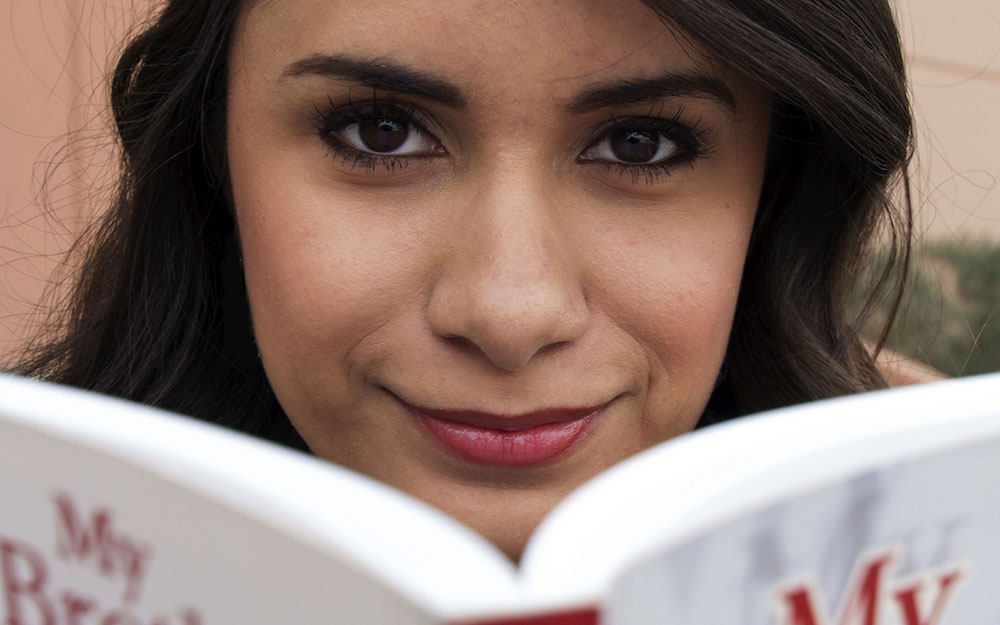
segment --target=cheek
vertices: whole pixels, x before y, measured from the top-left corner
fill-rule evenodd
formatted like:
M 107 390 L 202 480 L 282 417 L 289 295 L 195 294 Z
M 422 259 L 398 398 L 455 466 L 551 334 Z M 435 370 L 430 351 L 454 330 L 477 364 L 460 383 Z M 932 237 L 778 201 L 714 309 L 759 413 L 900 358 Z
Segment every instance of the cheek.
M 683 262 L 667 262 L 672 269 L 646 266 L 648 282 L 635 292 L 634 306 L 638 312 L 635 327 L 630 330 L 646 344 L 657 366 L 673 378 L 682 378 L 714 372 L 725 350 L 738 294 L 743 257 L 734 255 L 732 249 L 714 249 L 706 247 L 699 251 L 699 255 L 686 257 Z
M 606 298 L 619 316 L 620 324 L 635 335 L 657 343 L 667 341 L 697 344 L 719 333 L 724 342 L 737 298 L 754 211 L 753 202 L 739 205 L 724 202 L 720 208 L 696 206 L 685 208 L 686 213 L 672 216 L 661 229 L 654 221 L 644 229 L 630 227 L 611 244 L 604 246 L 602 255 L 597 261 L 605 275 L 608 292 Z
M 753 221 L 755 204 L 749 199 L 744 203 L 696 204 L 689 213 L 671 215 L 668 227 L 629 228 L 615 244 L 607 246 L 599 262 L 603 269 L 605 290 L 598 296 L 606 302 L 606 312 L 643 353 L 649 373 L 643 401 L 650 443 L 693 427 L 710 395 L 725 355 L 738 296 L 747 244 Z
M 372 303 L 378 304 L 386 283 L 373 277 L 386 274 L 386 265 L 392 258 L 393 242 L 386 237 L 370 237 L 359 227 L 360 213 L 347 202 L 333 204 L 329 192 L 318 183 L 316 174 L 328 161 L 301 147 L 303 137 L 291 136 L 283 130 L 283 120 L 272 114 L 245 80 L 232 81 L 227 136 L 230 172 L 251 311 L 258 347 L 276 392 L 289 379 L 304 380 L 330 370 L 329 363 L 344 359 L 352 337 L 363 335 L 367 324 L 379 322 L 370 315 Z M 326 366 L 316 366 L 321 359 Z
M 722 140 L 731 156 L 711 158 L 695 166 L 703 168 L 688 180 L 659 204 L 650 204 L 645 211 L 639 204 L 617 212 L 616 218 L 598 221 L 594 230 L 609 238 L 592 270 L 603 273 L 604 297 L 617 324 L 642 344 L 650 364 L 650 383 L 664 393 L 691 394 L 692 401 L 707 401 L 726 353 L 763 178 L 767 132 L 766 115 L 762 112 L 759 119 Z
M 272 384 L 280 395 L 293 395 L 285 390 L 294 387 L 295 393 L 310 397 L 320 389 L 346 389 L 345 371 L 349 369 L 357 346 L 395 315 L 408 289 L 419 280 L 413 276 L 421 271 L 412 258 L 405 233 L 397 229 L 375 228 L 346 202 L 314 190 L 293 172 L 256 171 L 255 162 L 275 163 L 269 159 L 258 159 L 252 163 L 234 162 L 233 179 L 248 295 L 258 346 Z

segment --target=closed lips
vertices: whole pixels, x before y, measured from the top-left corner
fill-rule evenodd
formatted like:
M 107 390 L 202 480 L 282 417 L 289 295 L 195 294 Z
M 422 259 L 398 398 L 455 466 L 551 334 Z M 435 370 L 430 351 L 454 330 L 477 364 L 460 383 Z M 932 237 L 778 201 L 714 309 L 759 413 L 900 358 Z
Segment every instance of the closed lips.
M 536 465 L 552 461 L 565 454 L 589 433 L 607 404 L 595 407 L 548 410 L 519 415 L 502 415 L 471 411 L 443 410 L 409 407 L 411 413 L 431 437 L 448 451 L 466 460 L 485 465 L 519 467 Z

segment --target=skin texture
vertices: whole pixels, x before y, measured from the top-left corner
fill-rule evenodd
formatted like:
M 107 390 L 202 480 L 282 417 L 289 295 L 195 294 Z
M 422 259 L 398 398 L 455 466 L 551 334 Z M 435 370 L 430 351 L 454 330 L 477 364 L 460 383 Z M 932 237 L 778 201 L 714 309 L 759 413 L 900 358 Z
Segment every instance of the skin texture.
M 233 192 L 255 333 L 265 369 L 283 409 L 316 455 L 360 471 L 426 500 L 476 529 L 515 560 L 543 515 L 580 483 L 635 452 L 692 429 L 706 405 L 723 360 L 766 161 L 769 103 L 766 97 L 702 56 L 638 1 L 525 0 L 499 3 L 468 0 L 276 0 L 255 4 L 240 16 L 231 49 L 227 143 Z M 432 440 L 407 406 L 508 415 L 606 405 L 586 437 L 554 460 L 528 466 L 493 466 L 464 459 Z M 463 106 L 450 106 L 418 95 L 393 93 L 341 76 L 319 75 L 295 63 L 320 55 L 344 55 L 417 70 L 453 85 Z M 364 113 L 370 100 L 405 108 L 426 132 L 409 131 L 419 155 L 391 161 L 350 152 L 349 130 L 321 120 Z M 608 127 L 638 119 L 674 119 L 702 143 L 698 150 L 678 147 L 662 167 L 643 164 L 624 169 L 608 163 Z M 698 92 L 570 111 L 581 92 L 600 84 L 662 76 L 666 72 L 704 75 L 728 86 L 733 102 Z

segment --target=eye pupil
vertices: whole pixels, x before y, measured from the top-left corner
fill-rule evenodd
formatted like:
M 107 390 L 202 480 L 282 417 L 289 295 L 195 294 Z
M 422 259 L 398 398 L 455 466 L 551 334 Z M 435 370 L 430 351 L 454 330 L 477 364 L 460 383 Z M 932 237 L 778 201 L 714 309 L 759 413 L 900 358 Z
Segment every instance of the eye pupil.
M 381 118 L 379 119 L 370 119 L 359 122 L 358 132 L 366 148 L 377 153 L 388 153 L 399 149 L 406 141 L 409 135 L 408 124 L 400 123 L 391 119 Z
M 648 162 L 656 155 L 659 149 L 659 133 L 622 129 L 612 133 L 609 138 L 610 147 L 615 157 L 623 162 L 636 163 Z

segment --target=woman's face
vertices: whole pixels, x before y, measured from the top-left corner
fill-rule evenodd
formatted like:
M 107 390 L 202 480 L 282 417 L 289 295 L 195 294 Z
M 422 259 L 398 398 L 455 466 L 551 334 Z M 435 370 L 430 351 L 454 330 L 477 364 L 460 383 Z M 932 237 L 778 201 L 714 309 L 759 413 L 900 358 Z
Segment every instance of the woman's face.
M 284 410 L 315 454 L 392 484 L 447 511 L 517 558 L 529 533 L 552 506 L 587 478 L 644 448 L 692 429 L 706 405 L 723 360 L 763 175 L 769 118 L 768 99 L 703 56 L 638 0 L 510 0 L 278 0 L 256 3 L 241 16 L 230 55 L 228 154 L 255 334 L 268 377 Z

